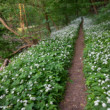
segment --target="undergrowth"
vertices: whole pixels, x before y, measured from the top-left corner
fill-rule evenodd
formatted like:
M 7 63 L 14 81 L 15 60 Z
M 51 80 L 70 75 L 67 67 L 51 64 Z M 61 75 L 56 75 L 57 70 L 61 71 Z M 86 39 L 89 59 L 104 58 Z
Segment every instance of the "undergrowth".
M 84 71 L 86 79 L 86 84 L 88 88 L 88 98 L 87 103 L 86 110 L 110 110 L 110 31 L 107 27 L 110 23 L 109 21 L 103 21 L 102 23 L 96 24 L 94 23 L 93 25 L 93 19 L 87 18 L 85 18 L 84 31 L 85 29 L 85 44 L 86 46 L 84 52 Z
M 78 19 L 73 22 L 73 25 L 70 25 L 66 27 L 59 31 L 52 33 L 52 37 L 42 41 L 36 46 L 31 47 L 31 48 L 12 59 L 11 62 L 8 67 L 5 68 L 0 74 L 0 107 L 7 110 L 13 110 L 11 109 L 18 110 L 56 110 L 58 109 L 58 105 L 62 98 L 64 91 L 66 83 L 68 72 L 67 70 L 70 64 L 74 49 L 74 45 L 77 37 L 77 32 L 80 21 L 80 19 Z

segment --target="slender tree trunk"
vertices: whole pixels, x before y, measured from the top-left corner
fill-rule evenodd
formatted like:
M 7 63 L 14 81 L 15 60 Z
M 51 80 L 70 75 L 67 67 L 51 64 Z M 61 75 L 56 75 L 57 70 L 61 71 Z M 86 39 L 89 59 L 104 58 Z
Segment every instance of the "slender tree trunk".
M 48 17 L 51 19 L 51 20 L 53 24 L 56 29 L 57 31 L 58 29 L 58 27 L 53 20 L 51 16 Z
M 94 4 L 94 1 L 92 0 L 91 1 L 95 14 L 98 14 L 96 7 Z
M 20 16 L 20 27 L 22 28 L 22 32 L 24 35 L 24 22 L 23 9 L 23 5 L 25 4 L 19 4 Z
M 46 27 L 49 32 L 50 34 L 51 32 L 49 21 L 49 18 L 47 12 L 44 13 L 46 22 Z
M 25 5 L 23 3 L 23 8 L 24 16 L 26 24 L 27 29 L 29 32 L 29 29 L 27 19 L 25 8 Z
M 51 31 L 49 21 L 49 17 L 47 12 L 46 11 L 45 7 L 46 7 L 44 2 L 42 2 L 42 10 L 43 10 L 46 22 L 46 27 L 49 33 L 51 33 Z
M 77 18 L 79 16 L 79 12 L 77 8 L 76 12 Z
M 79 4 L 78 1 L 79 0 L 75 0 L 76 8 L 77 6 L 76 11 L 76 15 L 78 18 L 79 14 L 79 8 L 77 7 L 79 7 L 78 4 Z
M 68 25 L 69 21 L 68 15 L 65 13 L 65 17 L 66 25 Z
M 39 0 L 37 6 L 37 7 L 41 8 L 42 13 L 43 12 L 46 22 L 46 27 L 50 35 L 51 31 L 51 30 L 49 22 L 49 18 L 48 13 L 47 13 L 45 8 L 46 6 L 45 7 L 45 2 L 42 1 L 40 5 L 39 4 Z
M 104 4 L 106 7 L 106 5 L 108 1 L 109 0 L 104 0 Z

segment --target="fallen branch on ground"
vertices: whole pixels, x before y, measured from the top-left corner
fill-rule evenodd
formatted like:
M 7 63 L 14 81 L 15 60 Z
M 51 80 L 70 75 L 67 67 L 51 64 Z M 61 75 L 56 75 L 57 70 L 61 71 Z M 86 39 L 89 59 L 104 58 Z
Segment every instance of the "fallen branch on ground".
M 30 45 L 25 45 L 21 47 L 17 50 L 12 53 L 11 56 L 7 57 L 10 58 L 16 54 L 22 51 L 22 50 L 32 46 L 32 44 L 28 44 Z

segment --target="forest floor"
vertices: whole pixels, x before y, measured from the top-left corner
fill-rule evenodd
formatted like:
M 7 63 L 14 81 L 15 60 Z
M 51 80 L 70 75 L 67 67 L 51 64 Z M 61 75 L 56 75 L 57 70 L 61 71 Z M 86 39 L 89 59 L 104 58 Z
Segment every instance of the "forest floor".
M 79 34 L 78 38 L 76 42 L 75 49 L 75 55 L 74 55 L 71 68 L 69 70 L 69 77 L 71 81 L 72 79 L 73 83 L 71 82 L 67 82 L 66 90 L 64 99 L 60 104 L 60 106 L 61 110 L 84 110 L 84 108 L 86 104 L 86 94 L 87 96 L 86 91 L 85 80 L 83 72 L 83 57 L 84 41 L 83 25 L 83 21 L 80 26 Z

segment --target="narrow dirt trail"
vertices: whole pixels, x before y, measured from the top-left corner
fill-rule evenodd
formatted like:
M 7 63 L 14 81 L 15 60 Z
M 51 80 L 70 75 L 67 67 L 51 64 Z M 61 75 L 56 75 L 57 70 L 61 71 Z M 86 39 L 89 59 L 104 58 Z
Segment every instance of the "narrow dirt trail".
M 69 76 L 72 81 L 73 79 L 73 83 L 69 82 L 68 81 L 67 86 L 64 99 L 60 104 L 60 109 L 63 110 L 84 110 L 84 108 L 86 104 L 86 91 L 85 80 L 83 72 L 83 57 L 84 41 L 83 25 L 83 19 L 82 22 L 80 26 L 79 35 L 79 36 L 76 42 L 75 49 L 75 54 L 73 58 L 72 65 L 69 71 Z

